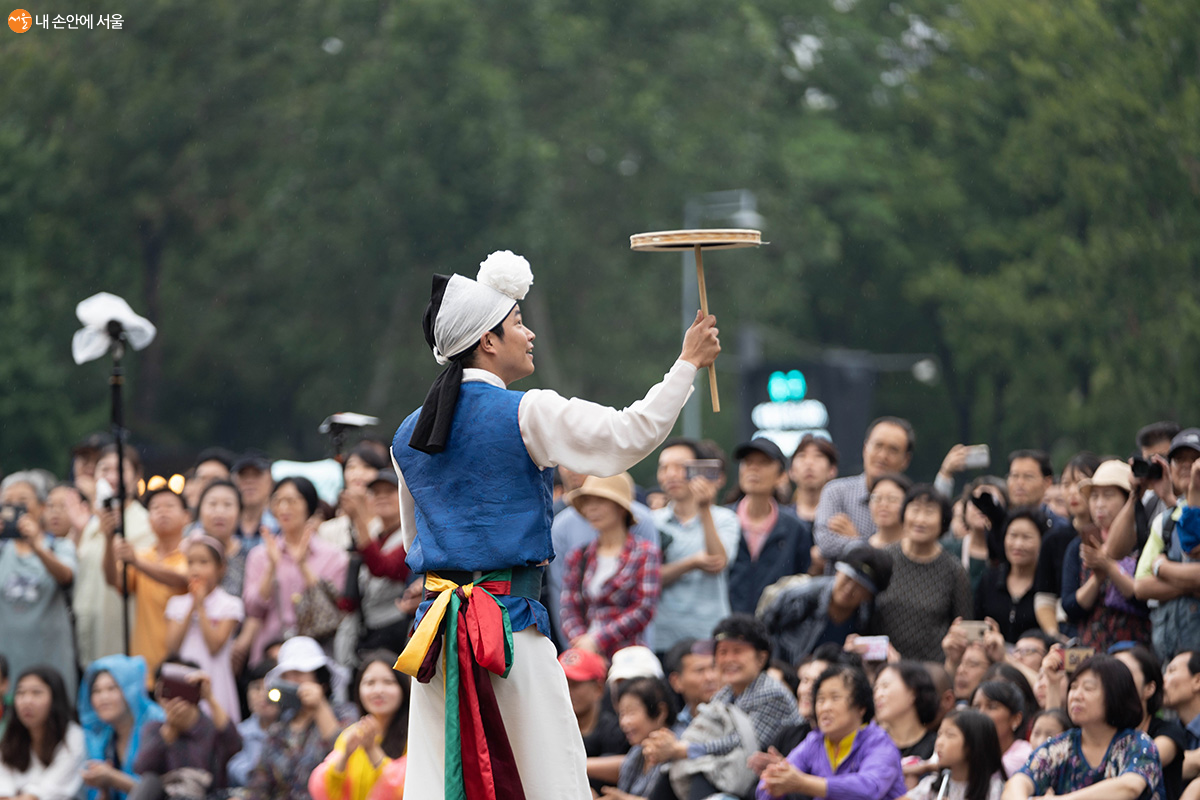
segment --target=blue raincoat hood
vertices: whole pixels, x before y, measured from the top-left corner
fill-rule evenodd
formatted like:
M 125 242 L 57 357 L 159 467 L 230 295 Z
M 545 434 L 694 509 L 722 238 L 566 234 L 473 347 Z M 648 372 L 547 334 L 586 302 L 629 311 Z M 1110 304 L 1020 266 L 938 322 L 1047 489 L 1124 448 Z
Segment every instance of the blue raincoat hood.
M 120 687 L 133 718 L 133 726 L 128 754 L 121 766 L 124 773 L 134 776 L 133 763 L 139 748 L 141 729 L 146 721 L 165 721 L 165 715 L 161 707 L 150 698 L 146 690 L 147 672 L 145 660 L 140 656 L 111 655 L 96 660 L 87 668 L 80 686 L 78 696 L 79 718 L 84 729 L 88 759 L 105 760 L 114 734 L 112 727 L 102 721 L 92 707 L 90 700 L 90 693 L 93 676 L 100 672 L 108 672 Z M 98 790 L 90 789 L 88 793 L 89 800 L 95 800 L 99 795 Z

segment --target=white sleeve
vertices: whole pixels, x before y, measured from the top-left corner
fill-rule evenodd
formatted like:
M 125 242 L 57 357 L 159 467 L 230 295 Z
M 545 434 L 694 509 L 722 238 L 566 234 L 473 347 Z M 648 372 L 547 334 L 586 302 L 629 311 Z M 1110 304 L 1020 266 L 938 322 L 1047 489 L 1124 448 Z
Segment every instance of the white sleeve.
M 650 389 L 646 396 L 622 411 L 576 398 L 567 399 L 550 390 L 530 390 L 522 397 L 518 414 L 520 430 L 530 456 L 539 467 L 547 468 L 561 465 L 582 474 L 602 477 L 617 474 L 635 465 L 661 444 L 669 434 L 684 404 L 691 393 L 697 367 L 678 359 L 663 380 Z
M 0 797 L 6 797 L 15 796 L 17 792 L 17 788 L 14 780 L 14 776 L 11 768 L 0 762 Z
M 33 795 L 41 800 L 72 800 L 76 797 L 83 785 L 82 774 L 86 753 L 83 731 L 79 725 L 70 723 L 63 743 L 57 750 L 52 761 L 35 781 L 22 787 L 22 793 Z
M 393 453 L 389 453 L 393 467 L 398 479 L 399 501 L 401 516 L 401 537 L 406 553 L 411 553 L 417 530 L 415 520 L 415 503 Z

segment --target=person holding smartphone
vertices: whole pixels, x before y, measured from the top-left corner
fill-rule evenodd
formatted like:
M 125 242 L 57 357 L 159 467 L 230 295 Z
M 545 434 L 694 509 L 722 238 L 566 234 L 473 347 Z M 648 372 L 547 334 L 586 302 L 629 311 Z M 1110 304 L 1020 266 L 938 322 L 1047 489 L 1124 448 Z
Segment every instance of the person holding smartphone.
M 171 653 L 159 667 L 155 676 L 155 697 L 164 711 L 165 720 L 151 719 L 144 724 L 141 734 L 141 746 L 134 761 L 133 770 L 142 779 L 138 789 L 139 800 L 174 796 L 165 786 L 190 769 L 210 777 L 207 791 L 227 788 L 226 768 L 230 758 L 241 749 L 242 741 L 236 726 L 213 693 L 210 678 L 192 662 L 186 662 Z M 202 700 L 207 702 L 211 716 L 205 714 L 198 703 Z
M 776 484 L 786 474 L 787 460 L 777 444 L 764 437 L 757 437 L 738 446 L 733 453 L 738 463 L 738 490 L 741 499 L 727 507 L 737 513 L 741 534 L 738 549 L 730 567 L 729 578 L 730 605 L 734 612 L 754 614 L 764 589 L 785 576 L 808 573 L 813 543 L 810 528 L 777 502 L 774 496 Z
M 654 650 L 664 654 L 678 641 L 687 637 L 706 638 L 715 625 L 731 613 L 727 568 L 737 555 L 741 532 L 736 512 L 714 504 L 718 486 L 714 476 L 701 475 L 695 463 L 702 456 L 698 443 L 688 439 L 674 438 L 666 441 L 660 453 L 657 474 L 658 484 L 670 499 L 666 507 L 654 512 L 654 520 L 659 530 L 662 545 L 661 594 L 656 620 Z

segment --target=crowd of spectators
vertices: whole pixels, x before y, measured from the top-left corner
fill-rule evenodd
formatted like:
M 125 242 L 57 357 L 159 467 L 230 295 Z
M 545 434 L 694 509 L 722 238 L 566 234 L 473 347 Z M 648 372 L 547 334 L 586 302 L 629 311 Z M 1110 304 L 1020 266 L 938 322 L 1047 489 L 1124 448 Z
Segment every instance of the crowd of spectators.
M 1159 422 L 1139 430 L 1132 458 L 1073 455 L 1057 476 L 1047 454 L 1027 448 L 1008 455 L 1003 475 L 966 475 L 969 448 L 955 445 L 932 478 L 908 474 L 917 438 L 907 420 L 883 416 L 865 432 L 861 474 L 839 476 L 840 452 L 827 438 L 807 434 L 792 454 L 761 437 L 727 451 L 710 441 L 668 439 L 657 453 L 656 485 L 642 490 L 629 475 L 587 476 L 558 470 L 552 535 L 557 557 L 547 567 L 542 594 L 585 750 L 593 795 L 621 800 L 808 797 L 1003 800 L 1048 795 L 1200 800 L 1200 556 L 1200 430 Z M 410 574 L 400 533 L 399 484 L 384 443 L 365 439 L 341 461 L 342 487 L 325 501 L 307 477 L 281 473 L 265 454 L 204 450 L 180 484 L 144 474 L 140 452 L 93 436 L 73 450 L 66 482 L 40 469 L 13 472 L 0 485 L 0 800 L 391 798 L 402 796 L 408 735 L 408 678 L 392 668 L 422 597 L 422 576 Z M 120 509 L 114 490 L 121 481 L 131 491 Z

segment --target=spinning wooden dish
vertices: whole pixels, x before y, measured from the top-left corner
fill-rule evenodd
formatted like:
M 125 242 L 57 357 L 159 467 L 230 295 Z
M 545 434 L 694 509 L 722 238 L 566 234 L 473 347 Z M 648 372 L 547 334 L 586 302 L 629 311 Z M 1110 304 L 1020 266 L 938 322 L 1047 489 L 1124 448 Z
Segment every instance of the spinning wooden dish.
M 694 229 L 690 230 L 661 231 L 636 234 L 630 237 L 631 249 L 637 251 L 679 251 L 689 249 L 694 250 L 701 311 L 706 317 L 709 313 L 707 299 L 702 254 L 702 249 L 734 249 L 758 246 L 762 244 L 760 231 L 751 229 Z M 720 408 L 715 365 L 708 365 L 708 371 L 711 399 L 714 412 L 719 414 Z

